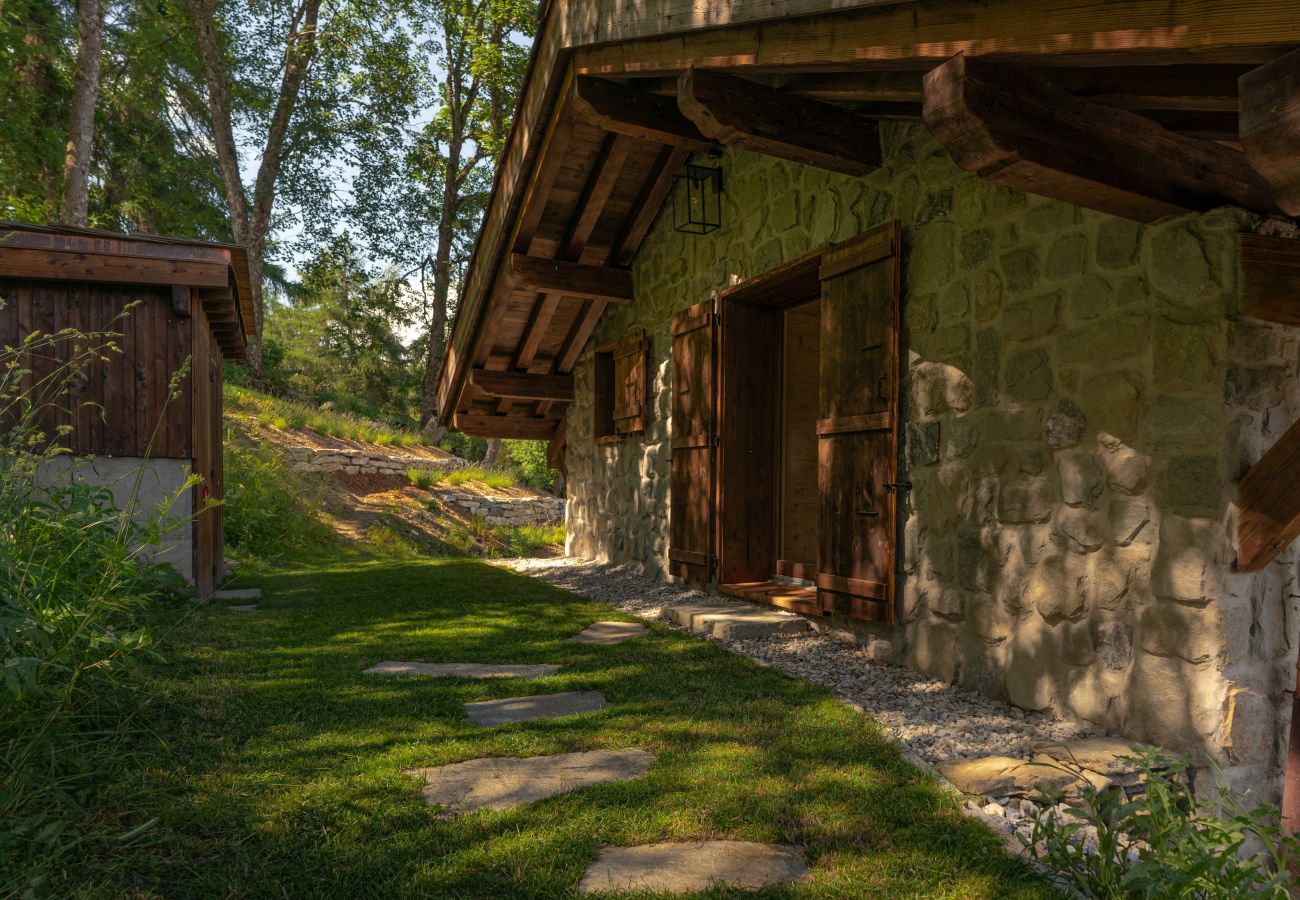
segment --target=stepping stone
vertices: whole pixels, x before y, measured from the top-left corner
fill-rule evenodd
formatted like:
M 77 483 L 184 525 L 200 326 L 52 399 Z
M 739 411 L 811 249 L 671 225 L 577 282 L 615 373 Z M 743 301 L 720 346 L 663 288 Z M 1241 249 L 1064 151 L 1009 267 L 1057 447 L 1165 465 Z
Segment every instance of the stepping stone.
M 260 599 L 262 595 L 261 589 L 257 588 L 251 588 L 247 589 L 227 590 L 216 591 L 212 596 L 218 600 L 251 600 Z
M 989 796 L 1008 796 L 1029 797 L 1037 793 L 1040 785 L 1067 790 L 1078 787 L 1076 777 L 1067 771 L 1063 771 L 1057 763 L 1043 754 L 1030 761 L 995 755 L 972 759 L 957 759 L 939 763 L 935 768 L 962 793 Z M 1085 770 L 1083 774 L 1097 789 L 1103 789 L 1111 783 L 1109 779 Z
M 250 604 L 248 605 L 229 605 L 224 608 L 228 611 L 235 612 L 251 612 L 257 609 L 257 604 Z
M 636 891 L 681 893 L 706 891 L 717 885 L 743 889 L 755 889 L 771 884 L 806 880 L 811 876 L 803 849 L 794 846 L 723 840 L 688 843 L 670 843 L 602 849 L 595 861 L 590 864 L 579 885 L 580 894 L 608 891 Z
M 655 757 L 642 749 L 617 751 L 594 751 L 525 758 L 483 758 L 439 767 L 416 769 L 405 773 L 426 779 L 421 793 L 429 804 L 443 806 L 442 817 L 482 808 L 501 810 L 602 783 L 630 780 L 645 775 Z
M 550 718 L 605 709 L 609 705 L 602 692 L 596 691 L 584 691 L 528 696 L 489 701 L 466 703 L 464 708 L 469 719 L 474 723 L 485 726 L 522 722 L 535 719 Z
M 718 600 L 699 603 L 686 603 L 667 606 L 661 612 L 661 619 L 696 633 L 729 640 L 750 639 L 779 634 L 803 633 L 811 630 L 811 624 L 801 616 L 779 610 L 737 601 Z
M 606 645 L 616 644 L 646 634 L 648 629 L 638 623 L 624 622 L 596 622 L 577 635 L 569 639 L 569 642 Z
M 538 678 L 556 673 L 561 669 L 561 665 L 541 664 L 488 664 L 466 663 L 430 663 L 399 661 L 383 661 L 372 667 L 364 670 L 362 674 L 383 675 L 420 675 L 436 677 L 485 678 Z

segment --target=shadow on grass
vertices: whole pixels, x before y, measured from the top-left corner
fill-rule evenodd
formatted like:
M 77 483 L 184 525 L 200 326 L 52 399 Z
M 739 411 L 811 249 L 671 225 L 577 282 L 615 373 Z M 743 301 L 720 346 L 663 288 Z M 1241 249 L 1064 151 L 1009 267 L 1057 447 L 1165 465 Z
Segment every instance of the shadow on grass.
M 201 611 L 178 631 L 165 663 L 147 673 L 168 695 L 155 728 L 164 741 L 141 751 L 146 764 L 134 789 L 131 816 L 161 819 L 144 843 L 130 852 L 89 858 L 77 877 L 106 891 L 170 896 L 334 896 L 551 897 L 572 895 L 586 865 L 603 845 L 724 838 L 794 842 L 806 847 L 816 875 L 806 884 L 771 889 L 771 896 L 1045 896 L 1050 893 L 1018 864 L 999 853 L 994 837 L 965 819 L 933 783 L 900 760 L 876 724 L 846 708 L 820 687 L 786 678 L 703 641 L 663 629 L 616 646 L 571 645 L 564 640 L 598 619 L 625 618 L 601 604 L 481 563 L 458 561 L 358 563 L 271 574 L 257 581 L 266 593 L 258 612 L 236 618 L 218 608 Z M 658 754 L 649 775 L 630 782 L 600 786 L 511 810 L 435 819 L 404 770 L 486 756 L 521 756 L 639 746 Z M 601 712 L 494 728 L 474 726 L 462 715 L 464 702 L 567 690 L 603 690 L 613 706 Z M 360 671 L 380 660 L 562 663 L 563 671 L 541 679 L 472 680 L 365 676 Z

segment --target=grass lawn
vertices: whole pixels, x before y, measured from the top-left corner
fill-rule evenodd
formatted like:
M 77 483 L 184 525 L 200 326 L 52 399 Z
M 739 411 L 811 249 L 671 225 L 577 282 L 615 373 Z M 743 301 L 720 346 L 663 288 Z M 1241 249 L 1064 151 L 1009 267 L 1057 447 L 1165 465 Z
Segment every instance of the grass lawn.
M 266 594 L 253 614 L 203 608 L 172 635 L 166 661 L 146 673 L 166 694 L 153 713 L 155 740 L 139 748 L 137 773 L 104 786 L 104 813 L 123 827 L 158 819 L 130 848 L 82 855 L 63 883 L 88 896 L 224 897 L 561 897 L 573 895 L 584 868 L 602 846 L 717 838 L 792 842 L 805 846 L 815 873 L 811 882 L 767 891 L 763 897 L 1046 897 L 1052 892 L 1002 853 L 992 835 L 960 816 L 953 801 L 897 757 L 873 722 L 839 704 L 823 688 L 785 678 L 707 642 L 663 629 L 617 646 L 574 645 L 563 641 L 595 620 L 623 618 L 608 607 L 475 561 L 424 562 L 347 562 L 298 570 L 281 569 L 256 579 Z M 496 755 L 523 756 L 636 746 L 658 755 L 647 777 L 600 786 L 501 812 L 479 812 L 440 822 L 403 770 Z M 608 711 L 486 729 L 466 722 L 462 702 L 569 690 L 603 690 L 612 704 Z M 537 680 L 472 680 L 363 676 L 360 671 L 382 659 L 565 664 L 559 675 Z

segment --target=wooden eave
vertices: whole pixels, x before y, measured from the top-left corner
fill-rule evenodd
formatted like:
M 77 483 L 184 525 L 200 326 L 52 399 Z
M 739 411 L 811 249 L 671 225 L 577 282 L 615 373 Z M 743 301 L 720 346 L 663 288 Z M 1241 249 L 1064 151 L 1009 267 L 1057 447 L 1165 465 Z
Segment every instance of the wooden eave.
M 246 343 L 255 321 L 246 251 L 242 246 L 151 235 L 130 235 L 94 230 L 0 221 L 0 277 L 126 284 L 169 285 L 190 290 L 208 314 L 209 326 L 227 358 L 246 361 Z
M 600 301 L 523 290 L 510 273 L 510 256 L 516 253 L 599 266 L 627 266 L 662 201 L 661 187 L 686 158 L 683 147 L 637 137 L 635 125 L 619 134 L 585 120 L 570 99 L 576 79 L 595 76 L 666 97 L 676 97 L 679 76 L 690 68 L 717 71 L 843 107 L 861 117 L 922 122 L 926 73 L 958 54 L 1017 67 L 1094 104 L 1137 112 L 1173 132 L 1217 142 L 1239 151 L 1237 77 L 1300 46 L 1300 22 L 1292 0 L 1256 0 L 1244 5 L 1212 0 L 1124 0 L 1103 4 L 1071 0 L 945 0 L 736 0 L 725 5 L 676 0 L 594 3 L 546 2 L 516 116 L 469 267 L 438 387 L 443 424 L 487 422 L 493 436 L 510 436 L 510 418 L 520 418 L 519 435 L 535 436 L 563 413 L 564 402 L 523 402 L 487 394 L 471 384 L 471 369 L 550 375 L 568 375 L 605 305 Z M 583 202 L 594 195 L 604 203 L 597 212 Z M 615 176 L 607 165 L 612 154 L 620 166 Z M 581 242 L 571 241 L 575 229 L 588 231 Z

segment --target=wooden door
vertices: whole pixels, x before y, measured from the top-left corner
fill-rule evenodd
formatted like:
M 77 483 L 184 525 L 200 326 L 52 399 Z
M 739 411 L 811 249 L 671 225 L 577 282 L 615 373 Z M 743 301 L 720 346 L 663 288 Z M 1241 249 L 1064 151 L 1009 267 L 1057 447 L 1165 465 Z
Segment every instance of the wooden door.
M 896 221 L 843 244 L 829 246 L 823 256 L 821 271 L 822 294 L 818 436 L 819 550 L 817 589 L 822 611 L 881 621 L 891 621 L 893 600 L 899 387 L 899 231 Z
M 716 321 L 713 300 L 693 306 L 675 315 L 672 321 L 672 436 L 671 445 L 669 569 L 671 574 L 694 582 L 709 582 L 713 577 L 715 532 L 714 491 L 714 435 L 716 426 L 715 367 Z

